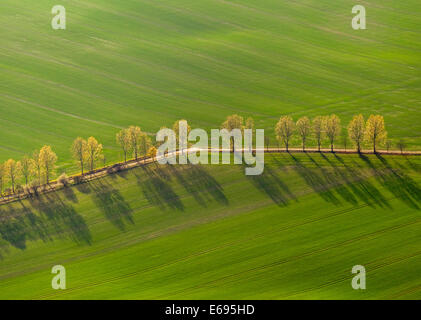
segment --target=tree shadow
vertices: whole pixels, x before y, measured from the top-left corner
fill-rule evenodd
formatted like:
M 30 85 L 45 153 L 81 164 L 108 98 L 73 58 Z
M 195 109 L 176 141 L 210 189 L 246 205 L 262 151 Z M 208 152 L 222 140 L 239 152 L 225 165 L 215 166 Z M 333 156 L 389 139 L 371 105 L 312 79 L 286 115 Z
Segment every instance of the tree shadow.
M 261 175 L 247 176 L 249 180 L 253 183 L 256 188 L 271 198 L 273 202 L 280 206 L 287 206 L 291 200 L 296 200 L 296 196 L 291 192 L 289 188 L 282 180 L 276 172 L 270 166 L 266 166 L 264 171 Z
M 26 206 L 24 201 L 19 201 L 13 204 L 5 205 L 0 209 L 0 235 L 3 240 L 10 245 L 21 250 L 25 250 L 27 246 L 27 242 L 41 240 L 45 242 L 60 238 L 68 237 L 77 243 L 91 244 L 92 239 L 89 229 L 82 216 L 79 215 L 71 205 L 67 204 L 56 194 L 52 193 L 29 199 L 30 206 Z
M 228 205 L 229 201 L 225 195 L 221 185 L 202 165 L 196 165 L 191 164 L 176 168 L 173 166 L 169 166 L 169 170 L 176 179 L 185 189 L 188 193 L 192 195 L 197 202 L 204 207 L 206 207 L 208 202 L 213 200 L 222 205 Z
M 89 194 L 91 193 L 91 189 L 89 185 L 89 182 L 83 182 L 81 183 L 76 185 L 76 189 L 81 193 L 85 194 Z
M 78 201 L 78 200 L 74 192 L 72 187 L 64 186 L 62 190 L 65 197 L 65 198 L 74 203 L 77 203 Z
M 338 168 L 329 158 L 324 155 L 322 156 L 336 172 L 343 182 L 343 188 L 349 188 L 348 194 L 352 194 L 354 198 L 350 202 L 356 205 L 361 201 L 371 207 L 385 207 L 392 208 L 386 197 L 378 190 L 374 184 L 369 181 L 370 175 L 365 174 L 363 169 L 358 170 L 353 167 L 348 165 L 338 154 L 334 153 L 335 159 L 339 161 L 343 167 L 343 169 Z M 346 200 L 350 200 L 350 198 L 345 198 Z M 344 192 L 342 195 L 345 196 Z
M 171 175 L 169 174 L 167 166 L 163 167 L 162 166 L 153 168 L 150 166 L 142 166 L 144 174 L 142 176 L 135 173 L 138 185 L 140 186 L 145 197 L 151 205 L 157 206 L 164 210 L 168 208 L 180 211 L 184 211 L 184 206 L 180 198 L 173 189 L 170 183 L 171 179 Z
M 299 159 L 290 154 L 290 156 L 293 160 L 295 164 L 294 169 L 312 189 L 315 192 L 323 199 L 327 202 L 331 203 L 337 206 L 341 205 L 341 202 L 336 195 L 332 192 L 331 188 L 338 184 L 337 177 L 330 172 L 326 169 L 322 167 L 312 158 L 307 154 L 310 158 L 312 162 L 316 164 L 316 168 L 309 168 L 304 165 Z
M 410 207 L 414 209 L 420 210 L 421 200 L 421 188 L 417 182 L 412 178 L 408 175 L 404 173 L 401 169 L 393 168 L 385 158 L 378 154 L 377 157 L 379 159 L 383 166 L 382 170 L 377 170 L 377 176 L 380 183 L 384 186 L 394 195 L 403 202 Z
M 90 186 L 92 190 L 92 198 L 97 207 L 101 210 L 106 218 L 115 226 L 122 231 L 124 231 L 126 227 L 126 222 L 134 225 L 134 221 L 132 215 L 133 211 L 130 206 L 125 200 L 119 191 L 115 189 L 108 183 L 103 179 L 99 179 L 94 181 L 90 182 Z
M 90 231 L 83 217 L 77 213 L 73 206 L 63 201 L 58 194 L 58 193 L 52 193 L 46 194 L 40 197 L 31 199 L 31 205 L 39 211 L 41 215 L 45 217 L 50 225 L 55 231 L 55 236 L 60 237 L 69 237 L 77 243 L 91 244 L 92 240 Z M 48 231 L 49 235 L 50 231 Z

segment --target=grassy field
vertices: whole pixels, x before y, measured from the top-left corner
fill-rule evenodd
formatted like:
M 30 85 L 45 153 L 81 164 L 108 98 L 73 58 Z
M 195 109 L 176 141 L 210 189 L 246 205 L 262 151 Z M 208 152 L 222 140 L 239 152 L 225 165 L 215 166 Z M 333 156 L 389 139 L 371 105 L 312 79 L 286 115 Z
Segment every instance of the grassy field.
M 338 113 L 345 124 L 357 111 L 364 114 L 379 113 L 384 115 L 390 136 L 395 141 L 405 137 L 410 149 L 420 149 L 421 67 L 421 21 L 419 0 L 364 0 L 368 16 L 368 30 L 355 32 L 351 27 L 352 9 L 356 1 L 309 0 L 289 1 L 267 0 L 125 0 L 64 0 L 59 3 L 67 8 L 67 30 L 56 31 L 51 28 L 51 8 L 57 2 L 49 0 L 2 0 L 0 7 L 0 161 L 12 157 L 17 159 L 44 144 L 50 144 L 59 154 L 59 171 L 75 171 L 75 166 L 70 159 L 69 146 L 75 137 L 93 135 L 104 143 L 107 160 L 111 162 L 122 158 L 114 140 L 119 128 L 134 124 L 149 132 L 155 132 L 163 125 L 170 125 L 179 118 L 188 119 L 193 127 L 216 128 L 228 114 L 236 113 L 256 118 L 256 127 L 269 129 L 267 134 L 273 137 L 273 127 L 280 115 L 289 114 L 296 118 L 303 115 L 311 116 Z
M 0 207 L 0 298 L 99 299 L 229 298 L 266 299 L 328 298 L 370 299 L 377 298 L 420 299 L 421 238 L 419 233 L 421 221 L 421 158 L 416 157 L 301 154 L 267 155 L 265 172 L 262 176 L 246 177 L 242 166 L 229 165 L 197 166 L 150 166 L 135 169 L 34 199 Z M 58 291 L 51 289 L 51 267 L 57 264 L 65 265 L 67 274 L 67 290 Z M 367 268 L 367 291 L 358 291 L 351 289 L 352 267 L 359 264 Z

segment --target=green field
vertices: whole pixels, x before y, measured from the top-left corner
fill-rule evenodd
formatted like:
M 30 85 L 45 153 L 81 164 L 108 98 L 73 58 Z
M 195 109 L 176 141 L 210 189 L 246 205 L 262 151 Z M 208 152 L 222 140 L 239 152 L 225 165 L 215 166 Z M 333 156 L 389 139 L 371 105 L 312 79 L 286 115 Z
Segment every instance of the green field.
M 373 113 L 384 114 L 390 137 L 394 141 L 405 138 L 409 149 L 420 149 L 421 67 L 421 4 L 419 0 L 364 0 L 367 11 L 367 30 L 357 32 L 351 28 L 351 8 L 360 1 L 307 0 L 291 1 L 267 0 L 125 0 L 64 0 L 59 3 L 67 8 L 67 29 L 58 31 L 51 29 L 51 9 L 58 1 L 46 0 L 2 0 L 0 7 L 0 160 L 19 157 L 49 143 L 59 155 L 59 171 L 66 170 L 71 173 L 77 169 L 70 159 L 69 147 L 75 137 L 93 135 L 104 143 L 108 163 L 123 159 L 114 141 L 119 128 L 134 124 L 151 133 L 181 118 L 187 119 L 193 127 L 217 128 L 227 115 L 234 113 L 255 117 L 257 128 L 265 128 L 273 140 L 273 128 L 280 115 L 291 114 L 294 118 L 337 113 L 346 124 L 354 113 L 360 112 L 367 116 Z
M 94 136 L 103 144 L 108 165 L 124 158 L 114 139 L 120 129 L 134 124 L 151 134 L 179 119 L 187 119 L 192 128 L 217 129 L 229 114 L 254 117 L 256 128 L 263 129 L 274 147 L 274 126 L 281 115 L 312 117 L 337 113 L 345 126 L 356 113 L 383 115 L 393 144 L 404 138 L 408 150 L 421 150 L 421 2 L 417 0 L 294 0 L 61 0 L 1 0 L 0 11 L 0 161 L 19 158 L 49 144 L 59 157 L 57 174 L 78 172 L 69 150 L 74 138 Z M 267 154 L 264 175 L 247 178 L 241 165 L 163 166 L 152 164 L 27 200 L 0 206 L 0 299 L 89 299 L 375 299 L 421 299 L 421 157 L 318 154 Z M 51 289 L 51 267 L 62 263 L 67 270 L 67 290 L 58 291 Z M 367 8 L 367 31 L 351 29 L 352 7 L 360 2 Z M 352 266 L 361 264 L 367 268 L 367 291 L 351 289 Z M 51 29 L 51 8 L 60 3 L 67 11 L 67 30 Z M 299 139 L 294 137 L 292 145 L 299 146 Z M 310 138 L 308 147 L 316 145 Z
M 296 299 L 301 298 L 344 299 L 372 299 L 377 298 L 420 299 L 421 238 L 419 233 L 421 221 L 421 158 L 388 156 L 383 158 L 374 156 L 303 154 L 299 155 L 277 154 L 266 157 L 266 170 L 262 176 L 246 177 L 242 165 L 187 166 L 149 166 L 135 169 L 34 199 L 0 207 L 0 214 L 0 298 L 117 299 L 238 299 Z M 367 271 L 367 289 L 356 291 L 351 288 L 351 270 L 354 265 L 364 265 Z M 67 290 L 51 289 L 51 267 L 59 263 L 66 267 Z

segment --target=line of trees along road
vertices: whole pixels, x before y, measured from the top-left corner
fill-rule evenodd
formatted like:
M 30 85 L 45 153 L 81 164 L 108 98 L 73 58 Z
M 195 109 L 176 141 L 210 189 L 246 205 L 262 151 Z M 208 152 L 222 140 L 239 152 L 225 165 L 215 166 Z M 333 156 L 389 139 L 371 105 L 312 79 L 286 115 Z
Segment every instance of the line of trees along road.
M 0 194 L 2 194 L 6 185 L 10 187 L 7 193 L 15 193 L 17 189 L 35 187 L 45 184 L 49 184 L 54 173 L 57 156 L 49 146 L 45 145 L 39 150 L 35 151 L 31 157 L 26 155 L 19 161 L 10 159 L 0 165 Z M 320 152 L 324 142 L 328 141 L 332 152 L 343 130 L 340 119 L 336 114 L 325 116 L 318 116 L 311 120 L 307 117 L 301 117 L 295 123 L 291 116 L 282 116 L 274 127 L 278 145 L 283 144 L 288 152 L 293 136 L 299 137 L 303 151 L 305 151 L 309 140 L 315 141 Z M 354 116 L 346 128 L 348 133 L 343 136 L 343 143 L 345 147 L 349 138 L 355 147 L 357 152 L 361 152 L 363 145 L 368 145 L 372 147 L 375 154 L 379 145 L 383 144 L 388 150 L 392 147 L 391 143 L 387 138 L 384 119 L 382 115 L 371 115 L 367 120 L 361 114 Z M 152 143 L 150 135 L 143 131 L 137 126 L 131 126 L 120 131 L 116 134 L 116 142 L 120 147 L 123 153 L 125 162 L 130 158 L 136 160 L 140 157 L 151 157 L 155 159 L 159 142 Z M 74 141 L 70 149 L 73 159 L 79 165 L 82 176 L 86 171 L 93 171 L 101 160 L 105 162 L 102 145 L 92 136 L 87 139 L 78 136 Z M 255 129 L 255 124 L 253 118 L 248 118 L 244 121 L 244 117 L 234 114 L 226 118 L 220 127 L 230 131 L 234 129 Z M 178 136 L 180 119 L 173 124 L 178 144 L 187 145 L 187 141 L 180 141 L 181 137 Z M 398 149 L 403 152 L 405 144 L 401 139 L 397 144 Z M 265 136 L 265 144 L 268 149 L 270 142 L 269 136 Z M 60 180 L 64 180 L 68 177 L 63 173 Z M 187 126 L 187 133 L 192 129 Z M 22 181 L 23 186 L 18 183 Z

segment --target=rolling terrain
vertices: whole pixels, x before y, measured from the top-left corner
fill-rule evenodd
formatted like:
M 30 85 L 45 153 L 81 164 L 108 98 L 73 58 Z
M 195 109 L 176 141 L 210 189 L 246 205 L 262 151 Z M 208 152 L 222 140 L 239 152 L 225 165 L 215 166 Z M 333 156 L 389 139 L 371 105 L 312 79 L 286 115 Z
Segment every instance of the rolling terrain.
M 265 172 L 262 176 L 247 177 L 240 165 L 178 166 L 163 166 L 151 164 L 39 197 L 2 206 L 0 210 L 0 298 L 39 299 L 186 299 L 315 299 L 371 299 L 378 298 L 419 299 L 421 294 L 419 272 L 421 265 L 420 211 L 421 205 L 421 161 L 420 157 L 304 154 L 274 154 L 266 156 Z M 67 290 L 51 290 L 51 267 L 59 263 L 66 267 Z M 351 289 L 352 267 L 358 264 L 367 268 L 367 290 L 358 291 Z
M 273 127 L 281 115 L 290 114 L 295 120 L 304 115 L 313 116 L 337 113 L 346 124 L 355 113 L 362 112 L 366 117 L 373 113 L 384 114 L 389 135 L 394 142 L 404 137 L 409 149 L 420 150 L 421 66 L 421 22 L 419 1 L 368 0 L 363 2 L 367 10 L 367 30 L 355 31 L 351 27 L 353 1 L 309 0 L 289 1 L 267 0 L 159 0 L 88 0 L 64 0 L 59 3 L 67 8 L 67 30 L 51 30 L 51 7 L 57 3 L 48 0 L 2 0 L 0 7 L 0 160 L 18 159 L 45 144 L 50 144 L 59 156 L 59 172 L 73 173 L 78 170 L 70 157 L 69 147 L 74 138 L 93 135 L 104 144 L 107 162 L 115 162 L 123 158 L 115 142 L 115 135 L 122 126 L 138 125 L 145 131 L 154 133 L 163 125 L 169 126 L 177 119 L 186 118 L 193 127 L 217 128 L 227 115 L 234 113 L 255 117 L 257 128 L 265 128 L 274 145 Z

